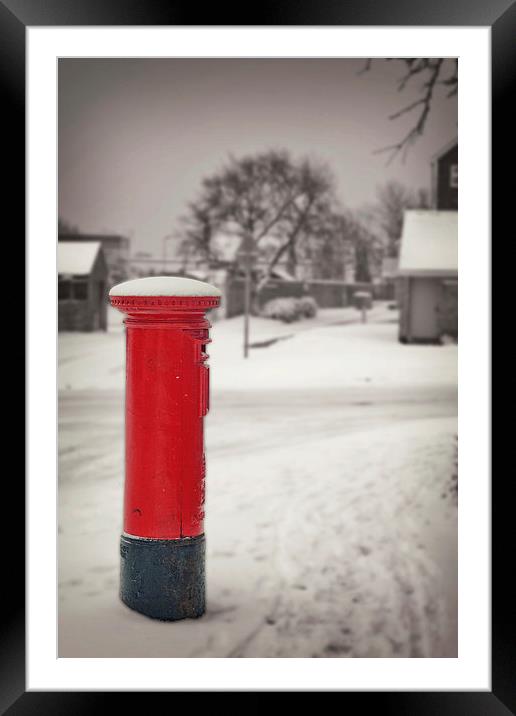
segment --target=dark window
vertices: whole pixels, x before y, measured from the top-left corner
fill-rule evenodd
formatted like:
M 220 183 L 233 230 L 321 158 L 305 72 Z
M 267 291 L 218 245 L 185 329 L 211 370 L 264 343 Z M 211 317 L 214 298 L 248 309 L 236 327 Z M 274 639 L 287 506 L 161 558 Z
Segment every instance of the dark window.
M 77 300 L 86 300 L 88 297 L 88 285 L 86 281 L 78 281 L 73 283 L 73 298 Z
M 58 300 L 65 300 L 70 299 L 71 295 L 71 282 L 67 280 L 63 280 L 58 282 Z

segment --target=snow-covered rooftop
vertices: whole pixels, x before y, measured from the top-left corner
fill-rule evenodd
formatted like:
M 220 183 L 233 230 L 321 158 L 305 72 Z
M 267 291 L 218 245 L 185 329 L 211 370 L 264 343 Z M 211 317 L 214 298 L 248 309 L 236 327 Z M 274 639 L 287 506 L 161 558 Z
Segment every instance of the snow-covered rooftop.
M 79 275 L 88 275 L 92 269 L 98 252 L 101 246 L 101 242 L 87 241 L 82 242 L 80 241 L 58 241 L 57 260 L 58 274 Z
M 458 228 L 456 211 L 414 210 L 406 210 L 404 216 L 399 266 L 399 275 L 456 275 L 458 270 Z
M 205 282 L 183 277 L 159 276 L 135 279 L 127 281 L 114 286 L 109 293 L 110 296 L 220 296 L 221 292 L 218 288 Z

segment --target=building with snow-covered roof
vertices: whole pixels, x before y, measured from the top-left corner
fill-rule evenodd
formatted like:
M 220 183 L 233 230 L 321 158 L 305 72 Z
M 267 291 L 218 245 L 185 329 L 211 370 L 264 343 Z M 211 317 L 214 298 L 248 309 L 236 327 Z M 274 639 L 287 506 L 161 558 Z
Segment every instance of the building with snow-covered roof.
M 58 241 L 57 248 L 58 287 L 58 331 L 87 331 L 107 329 L 107 291 L 108 269 L 101 243 L 90 241 Z
M 108 279 L 110 284 L 115 284 L 125 280 L 129 277 L 130 247 L 130 241 L 127 237 L 116 234 L 94 234 L 72 233 L 61 233 L 58 238 L 59 242 L 69 243 L 70 242 L 82 243 L 87 242 L 96 243 L 100 242 L 108 269 Z
M 458 216 L 455 211 L 406 210 L 404 216 L 398 272 L 399 288 L 398 296 L 400 305 L 400 341 L 405 342 L 436 342 L 446 335 L 457 338 Z

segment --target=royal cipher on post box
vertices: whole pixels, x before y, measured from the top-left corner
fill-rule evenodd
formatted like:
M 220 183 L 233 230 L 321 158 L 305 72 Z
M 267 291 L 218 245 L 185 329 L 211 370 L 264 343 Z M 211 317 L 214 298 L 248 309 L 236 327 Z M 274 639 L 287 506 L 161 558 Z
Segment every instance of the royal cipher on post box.
M 220 304 L 220 291 L 212 285 L 191 279 L 176 277 L 149 277 L 123 282 L 110 290 L 110 304 L 125 314 L 126 338 L 125 455 L 125 482 L 123 532 L 121 538 L 120 597 L 126 605 L 148 616 L 165 620 L 174 620 L 202 615 L 205 610 L 205 560 L 204 507 L 206 462 L 204 448 L 203 419 L 209 408 L 209 368 L 206 362 L 210 325 L 205 313 Z

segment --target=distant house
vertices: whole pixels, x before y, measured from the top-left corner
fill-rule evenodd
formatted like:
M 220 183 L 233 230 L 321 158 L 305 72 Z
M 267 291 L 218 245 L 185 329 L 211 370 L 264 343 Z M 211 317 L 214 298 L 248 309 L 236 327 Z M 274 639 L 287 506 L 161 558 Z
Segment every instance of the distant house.
M 404 218 L 398 274 L 399 287 L 400 317 L 399 337 L 401 342 L 436 342 L 444 335 L 457 337 L 457 285 L 458 273 L 457 230 L 457 211 L 409 210 L 404 213 Z
M 456 138 L 436 153 L 431 161 L 432 179 L 432 199 L 431 204 L 432 208 L 439 210 L 452 210 L 457 211 L 458 207 L 458 143 Z
M 111 286 L 116 284 L 129 278 L 130 244 L 129 238 L 120 235 L 112 234 L 94 234 L 68 233 L 66 234 L 60 234 L 58 238 L 59 242 L 100 242 L 108 268 L 108 282 Z
M 107 330 L 107 293 L 108 269 L 103 250 L 100 242 L 87 241 L 83 242 L 77 241 L 59 241 L 57 254 L 58 272 L 58 331 L 82 331 Z

